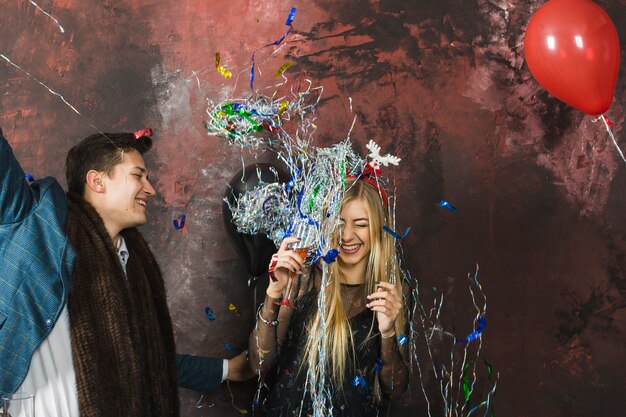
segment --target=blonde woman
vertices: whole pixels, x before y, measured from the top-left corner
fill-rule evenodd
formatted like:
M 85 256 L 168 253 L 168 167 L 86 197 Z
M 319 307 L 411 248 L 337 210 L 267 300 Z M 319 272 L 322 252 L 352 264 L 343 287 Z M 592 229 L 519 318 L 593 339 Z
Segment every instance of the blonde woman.
M 402 293 L 394 238 L 382 229 L 386 222 L 386 195 L 373 179 L 348 181 L 340 211 L 341 227 L 332 247 L 339 247 L 340 253 L 336 261 L 328 267 L 332 268 L 328 285 L 323 289 L 326 300 L 326 314 L 319 315 L 317 299 L 320 294 L 321 271 L 318 266 L 303 272 L 303 261 L 295 251 L 287 248 L 299 240 L 294 237 L 285 238 L 275 256 L 274 271 L 275 281 L 270 280 L 263 305 L 259 308 L 256 326 L 250 337 L 250 365 L 256 371 L 266 375 L 275 369 L 275 379 L 267 404 L 267 416 L 308 416 L 314 414 L 310 388 L 306 386 L 307 372 L 320 372 L 318 367 L 309 368 L 309 364 L 325 363 L 325 375 L 317 375 L 317 380 L 324 376 L 331 396 L 333 416 L 377 416 L 382 394 L 388 399 L 395 399 L 404 392 L 408 384 L 407 345 L 401 343 L 406 334 Z M 284 296 L 290 273 L 304 278 L 298 280 L 296 308 L 287 308 L 278 302 Z M 320 346 L 324 346 L 325 358 L 318 357 Z

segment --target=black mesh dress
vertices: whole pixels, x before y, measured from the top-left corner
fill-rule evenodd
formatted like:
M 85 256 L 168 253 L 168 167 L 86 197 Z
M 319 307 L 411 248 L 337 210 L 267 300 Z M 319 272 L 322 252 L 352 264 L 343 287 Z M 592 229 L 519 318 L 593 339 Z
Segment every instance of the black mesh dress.
M 381 361 L 381 338 L 378 332 L 373 312 L 365 306 L 368 302 L 364 284 L 353 285 L 341 284 L 341 291 L 345 309 L 350 321 L 355 347 L 356 357 L 353 357 L 352 351 L 348 351 L 347 372 L 342 388 L 334 386 L 330 391 L 332 395 L 333 416 L 341 417 L 367 417 L 379 415 L 375 392 L 379 391 L 377 377 L 378 371 L 387 375 L 381 379 L 391 382 L 380 386 L 388 396 L 400 395 L 406 387 L 407 373 L 405 366 L 384 366 Z M 310 393 L 310 388 L 306 388 L 306 366 L 300 370 L 308 329 L 309 316 L 317 309 L 317 290 L 312 289 L 302 295 L 296 302 L 296 309 L 290 310 L 288 315 L 289 325 L 280 352 L 265 351 L 269 358 L 274 355 L 277 365 L 270 373 L 275 373 L 266 411 L 268 417 L 286 417 L 309 416 L 313 414 Z M 259 349 L 253 349 L 255 337 L 272 337 L 272 331 L 262 331 L 252 335 L 250 349 L 252 361 L 258 359 Z M 398 350 L 395 341 L 383 343 L 389 345 L 388 349 Z M 271 346 L 267 339 L 261 345 Z

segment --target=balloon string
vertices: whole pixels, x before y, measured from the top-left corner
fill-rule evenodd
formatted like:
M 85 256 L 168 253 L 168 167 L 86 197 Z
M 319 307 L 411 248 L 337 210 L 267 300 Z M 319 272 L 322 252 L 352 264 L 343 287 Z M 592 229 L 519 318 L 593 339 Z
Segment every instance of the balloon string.
M 623 153 L 618 144 L 610 127 L 610 122 L 609 122 L 607 117 L 603 115 L 602 114 L 599 118 L 594 120 L 594 122 L 600 119 L 602 120 L 608 133 L 614 144 L 622 159 L 626 164 L 626 158 Z

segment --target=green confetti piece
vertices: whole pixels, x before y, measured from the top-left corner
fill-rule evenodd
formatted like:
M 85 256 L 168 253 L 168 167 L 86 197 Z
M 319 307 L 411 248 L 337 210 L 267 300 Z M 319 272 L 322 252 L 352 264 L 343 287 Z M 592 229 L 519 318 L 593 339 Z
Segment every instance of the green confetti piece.
M 314 190 L 313 193 L 313 195 L 309 203 L 309 212 L 312 212 L 315 200 L 320 189 L 320 185 L 317 185 Z
M 487 368 L 488 374 L 488 378 L 490 381 L 493 374 L 493 367 L 485 358 L 484 362 Z
M 464 395 L 466 403 L 469 403 L 471 396 L 471 384 L 468 371 L 470 366 L 469 363 L 466 363 L 463 370 L 462 377 L 462 388 Z
M 342 178 L 342 188 L 345 188 L 347 179 L 347 176 L 344 162 L 342 162 L 340 166 Z

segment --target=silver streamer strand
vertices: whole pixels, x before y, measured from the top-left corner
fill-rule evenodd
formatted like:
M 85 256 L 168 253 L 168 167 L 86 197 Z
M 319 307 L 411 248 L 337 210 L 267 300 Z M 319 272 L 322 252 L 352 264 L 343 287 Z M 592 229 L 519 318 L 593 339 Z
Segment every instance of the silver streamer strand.
M 71 104 L 59 93 L 53 90 L 37 78 L 21 67 L 12 61 L 6 56 L 0 52 L 0 58 L 4 59 L 6 62 L 26 75 L 39 84 L 52 94 L 58 97 L 73 111 L 82 118 L 87 121 L 90 127 L 91 127 L 108 139 L 122 154 L 122 161 L 124 157 L 124 151 L 113 143 L 110 138 L 107 137 L 106 134 L 99 129 L 94 125 L 84 116 Z
M 414 318 L 411 331 L 414 335 L 411 351 L 413 364 L 418 370 L 421 391 L 426 401 L 428 416 L 469 417 L 483 410 L 485 417 L 494 410 L 491 401 L 496 391 L 499 374 L 493 372 L 493 367 L 485 361 L 487 378 L 482 378 L 481 381 L 485 379 L 487 395 L 484 400 L 475 401 L 475 386 L 480 377 L 478 367 L 482 346 L 482 334 L 486 326 L 487 300 L 478 278 L 478 264 L 473 275 L 468 274 L 468 290 L 475 313 L 473 320 L 473 331 L 460 338 L 445 329 L 441 323 L 442 313 L 445 301 L 445 293 L 433 299 L 432 306 L 428 308 L 421 304 L 419 291 L 414 291 Z M 433 395 L 424 383 L 429 373 L 433 375 L 438 394 Z M 419 360 L 416 353 L 425 351 L 426 355 Z M 435 405 L 443 407 L 435 409 Z
M 31 0 L 28 1 L 45 15 L 54 21 L 58 28 L 60 29 L 61 33 L 65 33 L 65 31 L 64 29 L 56 18 L 55 18 L 50 14 L 40 7 L 38 4 Z

